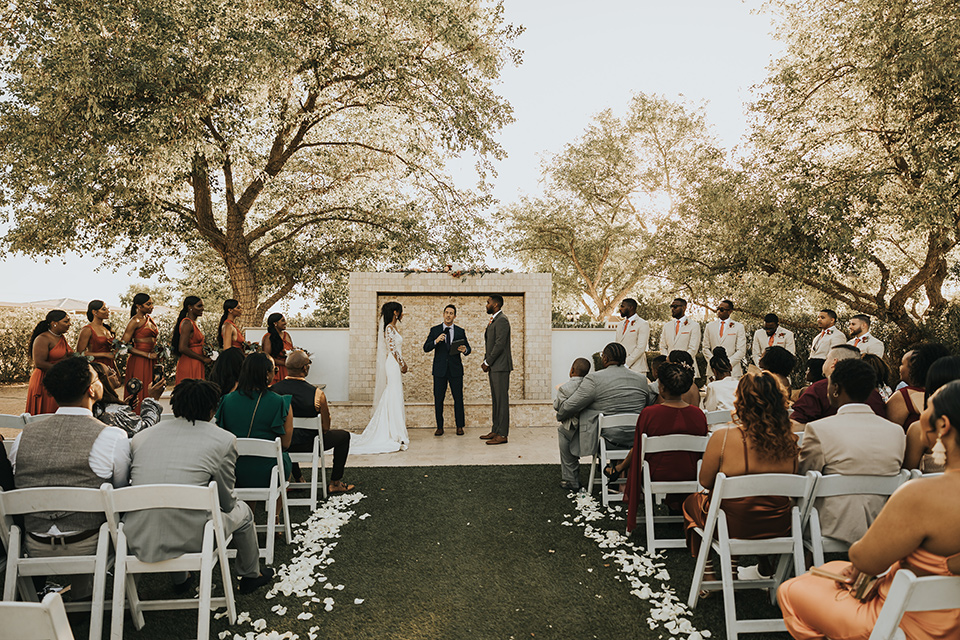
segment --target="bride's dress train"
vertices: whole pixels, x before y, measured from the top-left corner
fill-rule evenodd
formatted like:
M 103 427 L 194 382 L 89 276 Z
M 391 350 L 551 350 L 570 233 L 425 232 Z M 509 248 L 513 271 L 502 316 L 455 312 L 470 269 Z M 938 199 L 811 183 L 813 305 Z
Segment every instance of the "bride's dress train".
M 386 453 L 405 450 L 409 441 L 405 420 L 405 410 L 401 369 L 397 358 L 401 359 L 402 337 L 392 326 L 387 326 L 378 339 L 377 368 L 377 380 L 373 414 L 366 428 L 360 435 L 351 437 L 350 454 L 369 454 Z

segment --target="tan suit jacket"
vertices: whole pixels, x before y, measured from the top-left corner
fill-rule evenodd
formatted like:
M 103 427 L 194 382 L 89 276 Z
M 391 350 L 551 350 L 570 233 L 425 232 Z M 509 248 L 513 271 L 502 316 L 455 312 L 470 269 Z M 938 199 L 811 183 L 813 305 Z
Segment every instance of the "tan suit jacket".
M 773 344 L 770 344 L 770 336 L 768 336 L 763 328 L 757 330 L 754 334 L 752 346 L 752 360 L 755 366 L 759 366 L 760 359 L 767 348 L 771 346 L 781 346 L 796 356 L 795 340 L 793 332 L 779 326 L 773 337 Z
M 815 336 L 811 346 L 809 358 L 813 358 L 826 359 L 828 352 L 835 346 L 846 343 L 846 337 L 844 333 L 834 325 L 833 327 L 823 330 Z
M 670 351 L 677 350 L 687 351 L 693 357 L 695 377 L 700 377 L 696 359 L 700 347 L 701 333 L 699 324 L 686 316 L 679 319 L 671 319 L 664 323 L 660 337 L 660 353 L 667 356 Z
M 745 328 L 741 323 L 729 319 L 723 323 L 724 335 L 720 337 L 720 329 L 721 321 L 718 319 L 707 323 L 704 329 L 702 354 L 708 363 L 708 372 L 713 375 L 712 371 L 709 366 L 709 362 L 713 355 L 713 349 L 720 346 L 724 347 L 732 367 L 732 377 L 737 378 L 742 377 L 742 363 L 746 356 L 746 348 L 747 344 Z
M 635 314 L 629 318 L 622 320 L 617 330 L 616 341 L 624 346 L 627 354 L 625 363 L 628 368 L 639 373 L 645 373 L 648 369 L 646 353 L 649 343 L 650 330 L 649 323 Z
M 848 404 L 839 408 L 836 415 L 811 422 L 806 425 L 799 460 L 799 473 L 804 474 L 811 469 L 825 474 L 893 476 L 900 472 L 905 446 L 905 436 L 901 426 L 877 416 L 867 404 Z M 815 504 L 819 512 L 823 536 L 851 543 L 860 539 L 881 510 L 886 500 L 883 496 L 855 495 L 818 499 Z
M 884 343 L 868 332 L 862 336 L 848 340 L 847 344 L 857 347 L 861 351 L 861 355 L 872 354 L 882 358 L 885 350 Z

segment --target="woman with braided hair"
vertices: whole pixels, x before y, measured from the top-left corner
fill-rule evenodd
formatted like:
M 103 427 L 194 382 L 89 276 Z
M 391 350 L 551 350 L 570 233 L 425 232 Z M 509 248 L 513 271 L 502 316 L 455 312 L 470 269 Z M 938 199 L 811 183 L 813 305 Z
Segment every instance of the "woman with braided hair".
M 287 355 L 295 348 L 290 336 L 286 331 L 287 323 L 283 315 L 279 313 L 271 313 L 267 319 L 267 332 L 264 336 L 261 343 L 263 352 L 271 356 L 274 360 L 276 369 L 272 385 L 286 378 L 287 372 L 285 365 Z
M 35 368 L 29 382 L 25 412 L 34 415 L 53 413 L 59 409 L 58 404 L 42 383 L 45 373 L 56 363 L 73 352 L 64 335 L 69 329 L 71 323 L 69 315 L 61 310 L 52 310 L 36 325 L 29 342 L 29 348 Z

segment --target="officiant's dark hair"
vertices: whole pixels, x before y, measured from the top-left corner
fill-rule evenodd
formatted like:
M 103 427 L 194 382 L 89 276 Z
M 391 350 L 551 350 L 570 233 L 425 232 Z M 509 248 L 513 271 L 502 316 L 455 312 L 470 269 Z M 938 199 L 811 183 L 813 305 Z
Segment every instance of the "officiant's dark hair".
M 391 301 L 386 303 L 382 306 L 381 315 L 383 319 L 383 327 L 384 329 L 393 321 L 395 312 L 402 314 L 402 305 L 396 301 Z
M 446 311 L 446 309 L 451 309 L 453 310 L 455 315 L 457 314 L 457 310 L 456 306 L 452 304 L 449 304 L 444 307 L 444 311 Z

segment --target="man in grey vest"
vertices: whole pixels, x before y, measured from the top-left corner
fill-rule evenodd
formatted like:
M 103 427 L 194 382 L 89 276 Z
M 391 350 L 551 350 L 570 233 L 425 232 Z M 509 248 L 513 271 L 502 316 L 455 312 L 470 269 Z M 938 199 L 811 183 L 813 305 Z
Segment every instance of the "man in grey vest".
M 131 459 L 129 440 L 121 428 L 108 426 L 93 417 L 92 407 L 103 395 L 103 388 L 95 371 L 85 358 L 72 355 L 56 363 L 44 376 L 43 384 L 60 406 L 55 415 L 43 420 L 26 425 L 11 449 L 9 459 L 14 468 L 16 488 L 61 486 L 68 487 L 98 488 L 103 482 L 110 482 L 116 487 L 127 486 Z M 25 516 L 26 552 L 32 557 L 53 557 L 96 554 L 99 527 L 106 521 L 103 513 L 43 512 Z M 74 600 L 87 598 L 92 593 L 92 576 L 70 576 L 71 596 Z

